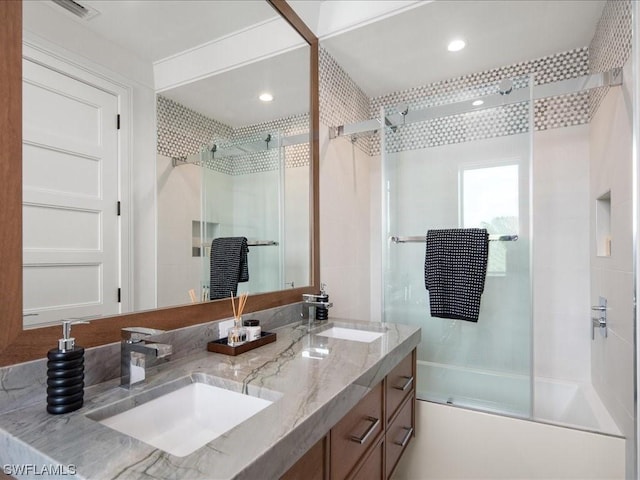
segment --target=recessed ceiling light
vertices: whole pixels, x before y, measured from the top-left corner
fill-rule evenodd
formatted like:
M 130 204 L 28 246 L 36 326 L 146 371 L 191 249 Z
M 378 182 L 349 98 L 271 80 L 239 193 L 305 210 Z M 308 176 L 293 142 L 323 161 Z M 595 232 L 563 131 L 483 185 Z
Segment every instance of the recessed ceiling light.
M 472 105 L 475 106 L 479 106 L 483 104 L 485 102 L 482 100 L 476 100 L 472 102 Z
M 271 102 L 273 99 L 273 95 L 269 93 L 265 92 L 265 93 L 260 94 L 259 99 L 264 102 Z
M 447 49 L 451 52 L 456 52 L 462 50 L 465 46 L 466 44 L 464 40 L 460 39 L 455 39 L 449 43 Z

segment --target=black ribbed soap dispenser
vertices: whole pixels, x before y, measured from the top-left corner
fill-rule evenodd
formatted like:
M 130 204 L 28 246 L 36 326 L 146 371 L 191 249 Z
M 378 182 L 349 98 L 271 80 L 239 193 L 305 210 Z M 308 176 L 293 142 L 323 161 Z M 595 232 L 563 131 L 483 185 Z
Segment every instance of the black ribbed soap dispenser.
M 326 292 L 326 284 L 321 282 L 320 290 L 320 294 L 316 296 L 316 301 L 320 302 L 329 303 L 329 296 Z M 328 308 L 324 307 L 316 307 L 316 320 L 328 320 Z
M 51 414 L 63 414 L 77 410 L 83 406 L 84 386 L 84 348 L 75 345 L 75 339 L 71 337 L 71 325 L 77 323 L 89 323 L 68 320 L 62 321 L 63 329 L 63 338 L 59 339 L 58 348 L 50 349 L 47 355 L 48 360 L 47 367 L 47 412 Z

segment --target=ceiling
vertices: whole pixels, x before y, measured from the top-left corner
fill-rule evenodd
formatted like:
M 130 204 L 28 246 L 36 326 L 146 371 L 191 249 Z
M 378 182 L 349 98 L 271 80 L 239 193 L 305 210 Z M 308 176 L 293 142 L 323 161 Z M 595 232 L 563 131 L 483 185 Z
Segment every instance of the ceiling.
M 602 0 L 522 0 L 512 1 L 498 0 L 452 1 L 439 0 L 432 2 L 420 2 L 398 14 L 344 33 L 321 40 L 321 44 L 336 60 L 370 98 L 476 72 L 482 71 L 589 45 L 606 2 Z M 447 52 L 447 44 L 455 37 L 463 37 L 468 45 L 461 52 Z
M 272 19 L 285 23 L 265 0 L 128 0 L 124 1 L 102 0 L 77 0 L 80 4 L 97 11 L 97 15 L 87 19 L 80 19 L 48 0 L 24 2 L 24 28 L 38 34 L 43 23 L 61 32 L 71 22 L 133 55 L 143 63 L 150 65 L 208 43 L 219 40 Z M 309 47 L 297 49 L 196 81 L 174 89 L 163 91 L 162 95 L 172 99 L 199 113 L 235 128 L 309 112 Z M 275 99 L 268 103 L 259 101 L 257 96 L 264 91 L 270 91 Z
M 328 38 L 320 42 L 370 98 L 393 92 L 532 59 L 589 45 L 606 1 L 594 0 L 548 1 L 544 0 L 492 1 L 448 1 L 420 2 L 415 7 L 377 22 Z M 465 49 L 454 53 L 447 51 L 447 44 L 456 37 L 463 37 L 467 44 Z
M 304 20 L 322 36 L 321 43 L 370 98 L 393 92 L 589 45 L 604 6 L 605 0 L 477 0 L 395 1 L 391 2 L 292 0 L 293 8 L 305 8 Z M 271 6 L 264 0 L 126 0 L 79 0 L 99 11 L 99 15 L 87 21 L 77 19 L 47 0 L 25 3 L 25 29 L 29 24 L 29 17 L 36 10 L 49 21 L 64 16 L 131 52 L 144 61 L 155 62 L 277 16 Z M 162 94 L 199 112 L 233 127 L 249 125 L 308 111 L 308 47 L 254 63 L 168 91 Z M 464 51 L 449 53 L 445 47 L 453 37 L 463 37 L 468 44 Z M 335 20 L 358 14 L 369 13 L 369 20 L 348 26 Z M 269 89 L 276 99 L 269 104 L 258 102 L 255 97 L 264 89 Z M 324 7 L 332 7 L 321 21 L 307 18 L 308 14 L 320 15 Z M 386 13 L 373 10 L 386 4 L 392 5 Z
M 82 4 L 96 9 L 100 13 L 89 20 L 81 21 L 86 27 L 135 54 L 142 59 L 154 62 L 184 51 L 191 48 L 222 37 L 255 24 L 279 16 L 265 0 L 217 0 L 213 1 L 193 0 L 127 0 L 123 1 L 105 0 L 77 0 Z M 50 3 L 56 10 L 60 8 Z
M 162 95 L 178 102 L 185 106 L 234 128 L 262 123 L 272 120 L 307 113 L 309 109 L 309 47 L 301 48 L 213 76 L 186 85 L 162 92 Z M 257 98 L 264 91 L 273 93 L 274 99 L 270 102 L 262 102 Z

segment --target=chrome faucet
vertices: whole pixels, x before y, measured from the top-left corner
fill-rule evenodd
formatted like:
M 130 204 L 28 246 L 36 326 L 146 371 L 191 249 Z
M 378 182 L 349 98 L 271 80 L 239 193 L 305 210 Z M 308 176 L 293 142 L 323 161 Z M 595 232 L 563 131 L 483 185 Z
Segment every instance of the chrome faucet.
M 152 336 L 164 333 L 164 331 L 156 329 L 140 327 L 128 327 L 121 330 L 121 379 L 120 386 L 129 389 L 133 387 L 144 383 L 146 376 L 146 368 L 154 365 L 158 363 L 158 359 L 167 359 L 172 353 L 172 345 L 157 343 L 148 343 Z
M 330 302 L 317 301 L 318 295 L 312 294 L 302 294 L 303 299 L 301 317 L 304 319 L 308 319 L 310 322 L 315 320 L 316 316 L 316 308 L 320 307 L 327 308 L 331 308 L 334 303 Z

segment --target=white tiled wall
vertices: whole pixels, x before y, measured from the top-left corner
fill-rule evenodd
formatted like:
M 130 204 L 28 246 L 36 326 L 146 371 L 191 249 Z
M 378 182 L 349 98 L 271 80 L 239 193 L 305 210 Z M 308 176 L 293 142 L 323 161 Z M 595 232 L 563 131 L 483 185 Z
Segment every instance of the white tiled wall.
M 134 104 L 138 106 L 133 109 L 133 148 L 131 201 L 133 209 L 132 227 L 133 255 L 133 275 L 134 311 L 156 308 L 157 292 L 157 217 L 156 213 L 157 201 L 157 193 L 156 174 L 158 166 L 156 161 L 155 148 L 156 134 L 153 121 L 155 100 L 155 93 L 152 89 L 133 86 L 133 92 Z
M 330 318 L 345 317 L 355 319 L 370 320 L 369 310 L 370 258 L 370 157 L 357 148 L 346 138 L 330 140 L 327 126 L 321 126 L 320 138 L 320 239 L 321 281 L 327 284 L 327 291 L 334 306 L 330 311 Z
M 285 169 L 285 202 L 284 206 L 286 222 L 284 231 L 285 241 L 284 245 L 286 262 L 283 280 L 285 284 L 282 288 L 289 288 L 292 281 L 294 287 L 308 285 L 310 278 L 310 238 L 309 219 L 310 215 L 309 178 L 309 166 L 300 166 Z
M 607 319 L 609 326 L 608 339 L 597 335 L 591 344 L 592 382 L 612 415 L 625 435 L 633 439 L 634 427 L 634 374 L 633 370 L 634 354 L 632 212 L 631 149 L 632 145 L 631 116 L 631 72 L 627 65 L 624 71 L 624 86 L 610 89 L 600 106 L 590 125 L 590 174 L 591 242 L 590 247 L 591 269 L 591 304 L 597 305 L 599 295 L 608 299 Z M 611 191 L 611 257 L 596 257 L 595 236 L 595 200 L 607 191 Z
M 382 239 L 382 192 L 383 188 L 382 183 L 381 159 L 380 155 L 370 157 L 370 204 L 371 208 L 370 213 L 370 315 L 372 321 L 382 321 L 382 298 L 383 293 L 382 284 L 382 250 L 383 246 Z
M 546 377 L 588 383 L 590 376 L 589 232 L 589 125 L 579 126 L 536 132 L 534 136 L 533 185 L 533 229 L 534 233 L 533 264 L 534 326 L 534 373 L 536 377 Z
M 192 256 L 192 221 L 200 219 L 201 168 L 193 165 L 186 165 L 174 168 L 169 157 L 158 155 L 158 229 L 159 233 L 158 238 L 158 307 L 190 303 L 189 290 L 194 289 L 200 296 L 200 284 L 201 258 Z

